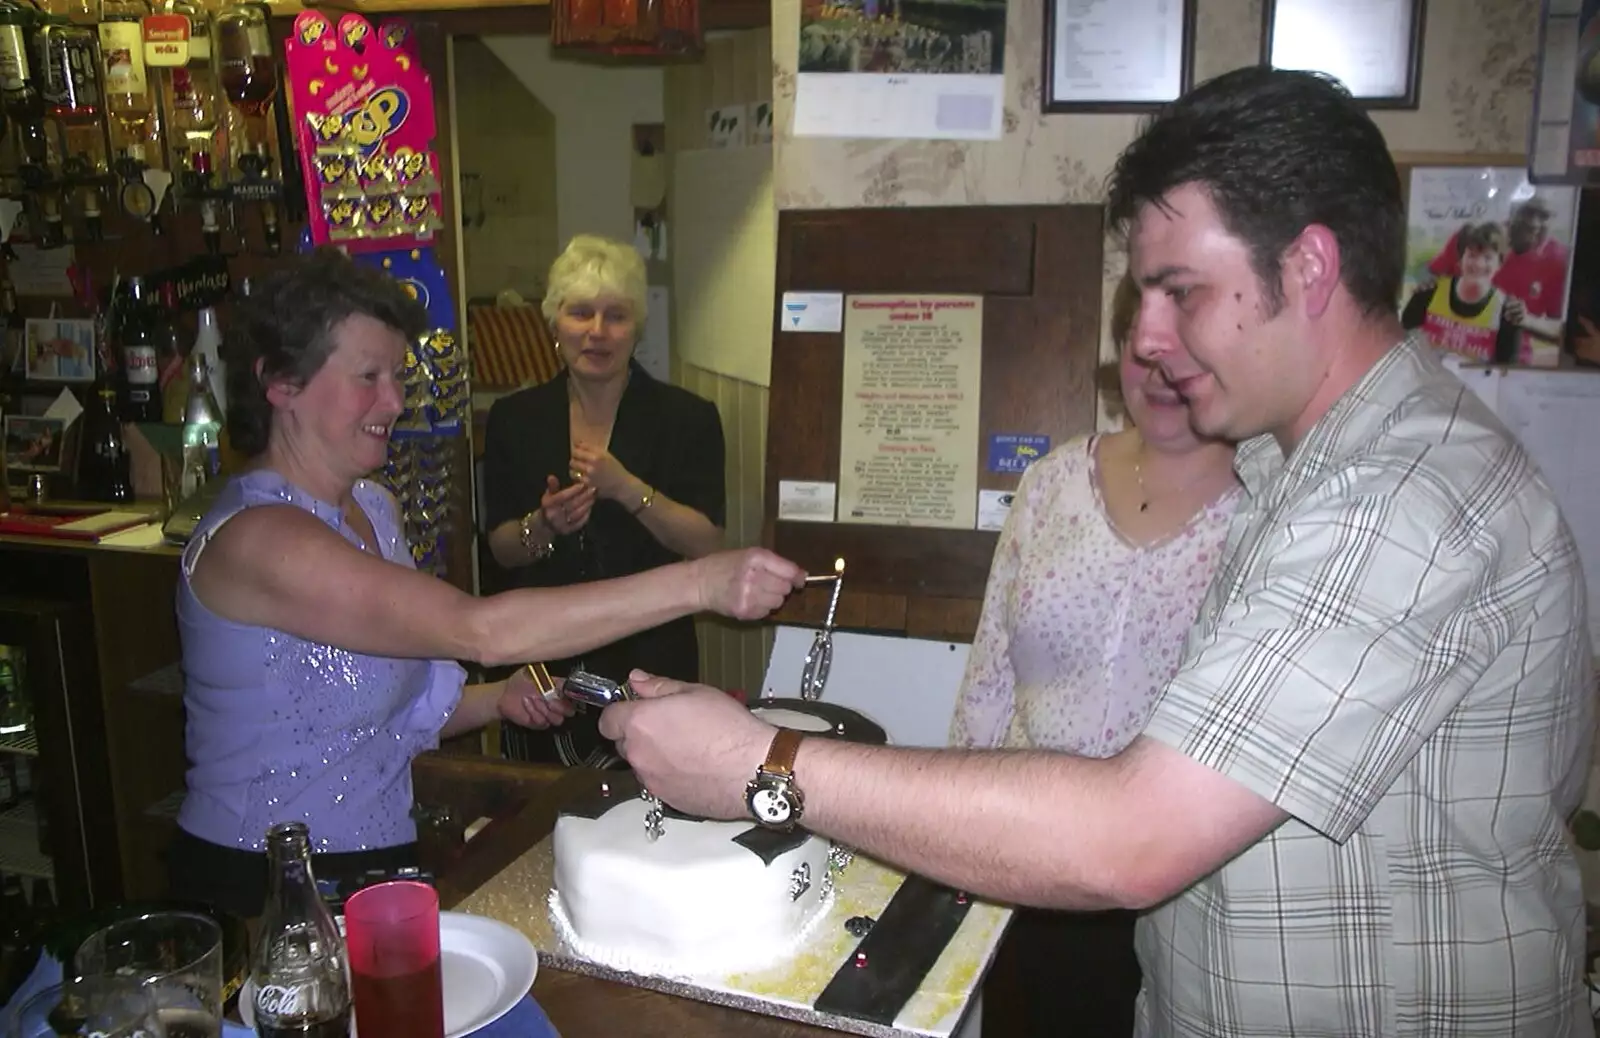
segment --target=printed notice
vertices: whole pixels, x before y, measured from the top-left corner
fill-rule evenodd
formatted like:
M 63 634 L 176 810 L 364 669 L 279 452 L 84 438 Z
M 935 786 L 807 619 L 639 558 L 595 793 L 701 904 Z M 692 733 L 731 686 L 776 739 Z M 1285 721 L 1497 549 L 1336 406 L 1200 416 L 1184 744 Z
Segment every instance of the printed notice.
M 1011 510 L 1016 495 L 1014 491 L 982 490 L 979 494 L 977 529 L 985 531 L 998 531 L 1002 530 Z
M 778 519 L 788 521 L 833 522 L 835 513 L 836 485 L 830 482 L 818 482 L 782 480 L 779 484 L 779 500 Z
M 844 332 L 845 341 L 838 522 L 850 523 L 972 529 L 975 521 L 982 338 L 982 298 L 978 296 L 930 295 L 849 296 L 845 301 Z

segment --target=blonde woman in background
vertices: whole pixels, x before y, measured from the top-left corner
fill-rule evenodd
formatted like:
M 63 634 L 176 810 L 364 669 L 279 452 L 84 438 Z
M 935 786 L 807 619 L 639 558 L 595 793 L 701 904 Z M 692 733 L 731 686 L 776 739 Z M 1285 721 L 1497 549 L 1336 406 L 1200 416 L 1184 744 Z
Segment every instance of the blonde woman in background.
M 633 358 L 648 311 L 645 264 L 631 245 L 585 234 L 572 239 L 550 269 L 542 311 L 553 330 L 563 369 L 553 381 L 502 397 L 489 411 L 484 454 L 488 545 L 500 572 L 484 576 L 497 586 L 556 587 L 631 574 L 715 551 L 722 545 L 725 505 L 723 429 L 715 405 L 687 391 L 652 378 Z M 575 665 L 619 681 L 634 667 L 691 681 L 698 679 L 698 646 L 692 617 L 684 617 L 575 658 L 551 662 L 551 672 L 564 675 Z M 611 767 L 619 761 L 589 715 L 577 717 L 557 733 L 504 725 L 503 751 L 513 758 Z
M 1143 730 L 1160 692 L 1178 668 L 1184 639 L 1212 576 L 1240 493 L 1231 444 L 1202 439 L 1191 430 L 1188 406 L 1159 373 L 1134 356 L 1139 291 L 1130 279 L 1118 287 L 1112 330 L 1119 347 L 1118 382 L 1128 430 L 1069 441 L 1027 469 L 995 552 L 981 616 L 954 716 L 950 743 L 960 747 L 1046 749 L 1099 758 L 1117 755 Z M 1140 974 L 1133 947 L 1134 912 L 1069 913 L 1026 908 L 1019 910 L 991 977 L 989 1005 L 1011 1004 L 1027 1021 L 1022 1036 L 1054 1036 L 1068 1029 L 1101 1038 L 1131 1035 Z M 1004 991 L 1007 980 L 1020 984 L 1020 991 Z

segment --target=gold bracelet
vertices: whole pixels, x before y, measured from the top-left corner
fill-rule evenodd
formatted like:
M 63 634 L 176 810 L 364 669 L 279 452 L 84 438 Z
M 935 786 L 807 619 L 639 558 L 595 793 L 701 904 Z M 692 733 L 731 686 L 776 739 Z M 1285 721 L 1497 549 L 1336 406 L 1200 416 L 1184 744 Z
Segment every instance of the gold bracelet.
M 653 504 L 656 494 L 654 488 L 647 487 L 646 491 L 643 495 L 640 504 L 630 514 L 636 517 Z

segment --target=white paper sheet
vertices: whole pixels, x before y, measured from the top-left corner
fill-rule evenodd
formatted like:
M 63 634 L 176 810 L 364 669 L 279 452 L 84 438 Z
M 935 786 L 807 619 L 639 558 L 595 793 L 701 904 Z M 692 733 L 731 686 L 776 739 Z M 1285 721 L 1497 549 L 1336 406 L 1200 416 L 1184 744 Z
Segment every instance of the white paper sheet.
M 44 251 L 29 243 L 18 242 L 11 244 L 16 257 L 7 264 L 7 273 L 18 296 L 71 296 L 73 291 L 68 272 L 74 261 L 74 251 L 71 245 Z
M 780 331 L 787 332 L 838 333 L 843 329 L 843 294 L 838 292 L 785 292 L 782 297 L 781 308 L 778 318 Z
M 832 523 L 835 518 L 837 485 L 831 482 L 780 480 L 779 488 L 778 520 Z
M 1549 482 L 1578 543 L 1590 599 L 1589 623 L 1592 637 L 1600 644 L 1600 458 L 1593 446 L 1600 438 L 1600 375 L 1577 372 L 1549 372 L 1526 370 L 1508 370 L 1499 378 L 1498 399 L 1500 417 L 1523 444 Z
M 1015 495 L 1015 491 L 989 490 L 980 490 L 978 498 L 978 512 L 977 529 L 985 531 L 998 531 L 1002 529 L 1011 510 Z
M 795 137 L 901 138 L 973 140 L 999 140 L 1002 135 L 1004 99 L 1004 75 L 920 75 L 799 73 L 794 118 Z

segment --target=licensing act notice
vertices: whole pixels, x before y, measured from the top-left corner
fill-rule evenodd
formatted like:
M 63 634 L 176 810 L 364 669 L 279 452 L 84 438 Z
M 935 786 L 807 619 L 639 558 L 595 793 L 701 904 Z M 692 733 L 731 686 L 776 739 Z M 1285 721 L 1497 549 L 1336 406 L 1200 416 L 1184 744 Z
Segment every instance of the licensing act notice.
M 982 340 L 982 297 L 960 295 L 865 295 L 846 298 L 844 326 L 844 359 L 838 523 L 972 529 L 975 523 Z

